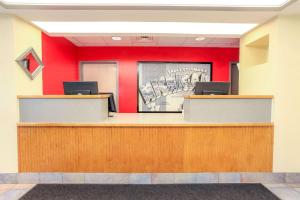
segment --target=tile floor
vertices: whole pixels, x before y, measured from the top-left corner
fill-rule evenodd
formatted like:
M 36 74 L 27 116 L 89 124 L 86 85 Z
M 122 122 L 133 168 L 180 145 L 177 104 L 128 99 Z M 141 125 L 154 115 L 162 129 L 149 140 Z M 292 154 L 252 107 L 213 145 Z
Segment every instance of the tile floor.
M 36 185 L 32 184 L 0 184 L 0 200 L 16 200 L 18 199 L 26 193 L 32 188 Z
M 281 199 L 284 200 L 300 200 L 300 184 L 263 184 Z M 0 200 L 16 200 L 18 199 L 31 189 L 35 185 L 33 184 L 0 184 Z

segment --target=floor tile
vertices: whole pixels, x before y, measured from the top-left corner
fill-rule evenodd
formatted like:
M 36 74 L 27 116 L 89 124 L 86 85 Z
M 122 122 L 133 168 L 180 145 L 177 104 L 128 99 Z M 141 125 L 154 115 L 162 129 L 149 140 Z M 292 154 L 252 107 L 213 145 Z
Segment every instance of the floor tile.
M 197 179 L 198 175 L 195 173 L 176 173 L 175 176 L 175 183 L 180 184 L 195 183 L 197 183 Z
M 134 174 L 130 174 L 129 177 L 129 184 L 151 184 L 151 174 L 147 173 L 132 173 Z
M 241 182 L 244 183 L 265 183 L 274 184 L 285 183 L 285 174 L 283 173 L 241 173 Z
M 295 190 L 300 193 L 300 188 L 292 188 Z
M 291 187 L 296 188 L 300 188 L 300 184 L 287 184 Z
M 263 184 L 265 187 L 270 188 L 288 188 L 291 187 L 287 184 Z
M 13 186 L 13 189 L 22 189 L 20 190 L 24 189 L 24 190 L 28 189 L 32 189 L 35 185 L 36 184 L 17 184 Z
M 13 173 L 0 173 L 0 184 L 16 184 L 17 182 L 17 174 Z
M 174 184 L 175 182 L 175 174 L 173 173 L 153 173 L 151 176 L 151 183 L 154 184 Z
M 28 192 L 30 190 L 25 189 L 27 190 L 21 189 L 23 190 L 17 189 L 11 189 L 13 190 L 9 190 L 5 192 L 0 195 L 0 200 L 17 200 L 22 196 Z
M 241 177 L 239 173 L 220 173 L 219 176 L 219 183 L 240 183 L 241 179 L 240 181 Z
M 41 173 L 40 176 L 40 183 L 51 184 L 53 183 L 60 184 L 62 183 L 62 174 L 60 173 Z
M 0 184 L 0 191 L 3 190 L 1 191 L 6 190 L 13 189 L 15 185 L 16 184 Z
M 128 184 L 129 182 L 129 174 L 123 173 L 88 173 L 90 174 L 85 174 L 85 183 L 94 184 Z
M 21 184 L 38 184 L 39 182 L 39 173 L 21 173 L 19 174 L 18 175 L 18 183 Z
M 271 191 L 281 199 L 284 200 L 299 200 L 300 198 L 300 193 L 291 188 L 269 188 L 270 192 Z
M 296 184 L 300 184 L 300 173 L 287 173 L 285 178 L 287 183 Z
M 197 179 L 196 183 L 218 183 L 219 179 L 218 174 L 214 173 L 201 173 L 197 174 Z
M 63 183 L 68 184 L 83 184 L 85 182 L 84 178 L 84 174 L 82 173 L 63 173 Z

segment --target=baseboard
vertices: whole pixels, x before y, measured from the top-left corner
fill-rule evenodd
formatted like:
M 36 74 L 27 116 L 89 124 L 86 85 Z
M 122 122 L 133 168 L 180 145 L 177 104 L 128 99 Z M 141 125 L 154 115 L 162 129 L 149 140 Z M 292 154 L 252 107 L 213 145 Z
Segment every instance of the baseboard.
M 291 184 L 300 184 L 300 173 L 150 173 L 80 173 L 0 173 L 0 184 L 36 184 L 40 183 L 51 184 L 51 183 L 66 184 L 176 184 L 193 183 L 197 184 L 204 183 L 253 183 L 276 184 L 286 183 Z

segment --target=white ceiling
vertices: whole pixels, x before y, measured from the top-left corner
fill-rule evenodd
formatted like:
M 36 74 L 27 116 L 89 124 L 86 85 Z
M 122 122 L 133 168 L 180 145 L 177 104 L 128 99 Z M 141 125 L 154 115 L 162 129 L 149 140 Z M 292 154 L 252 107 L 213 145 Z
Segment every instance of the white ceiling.
M 115 41 L 109 36 L 72 36 L 67 38 L 77 46 L 174 46 L 197 47 L 239 47 L 239 38 L 207 38 L 202 41 L 196 41 L 194 37 L 178 37 L 158 36 L 154 36 L 149 40 L 142 40 L 138 37 L 134 36 L 122 36 L 122 41 Z
M 5 13 L 6 10 L 0 5 L 0 13 Z
M 138 21 L 161 22 L 195 22 L 218 23 L 261 23 L 277 15 L 279 11 L 221 11 L 177 10 L 39 10 L 17 9 L 13 9 L 11 10 L 7 10 L 7 12 L 17 15 L 26 20 L 31 21 Z
M 76 9 L 72 9 L 64 7 L 47 8 L 21 7 L 3 8 L 0 1 L 0 12 L 7 12 L 18 16 L 28 21 L 148 21 L 157 22 L 161 21 L 168 22 L 195 22 L 218 23 L 262 23 L 281 13 L 290 14 L 288 13 L 296 14 L 300 14 L 300 0 L 293 0 L 287 7 L 282 10 L 265 8 L 256 8 L 252 9 L 238 8 L 234 8 L 230 10 L 227 8 L 217 8 L 201 9 L 185 8 L 161 9 L 132 9 L 134 8 L 124 9 L 118 7 L 108 8 L 100 8 L 95 9 L 95 7 L 76 7 Z
M 280 14 L 295 15 L 300 15 L 300 1 L 298 1 L 300 0 L 296 1 L 292 4 L 289 6 L 288 6 L 280 12 Z
M 65 1 L 57 0 L 0 0 L 4 4 L 9 7 L 18 6 L 23 6 L 42 7 L 46 8 L 50 6 L 79 7 L 87 6 L 102 7 L 110 7 L 114 6 L 125 7 L 133 6 L 141 8 L 142 7 L 164 7 L 162 8 L 171 7 L 186 7 L 209 8 L 216 8 L 220 7 L 233 8 L 237 7 L 239 8 L 243 7 L 252 8 L 261 7 L 270 8 L 274 8 L 281 7 L 287 4 L 291 0 L 263 0 L 265 1 L 257 0 L 184 0 L 186 1 L 178 0 L 163 0 L 165 1 L 157 0 L 63 0 Z
M 261 24 L 281 14 L 289 15 L 290 14 L 300 14 L 300 0 L 296 0 L 282 10 L 258 9 L 213 9 L 201 10 L 187 8 L 179 9 L 133 9 L 99 8 L 88 7 L 74 9 L 54 8 L 16 8 L 4 8 L 0 6 L 0 12 L 9 13 L 20 17 L 29 22 L 34 21 L 117 21 L 160 22 L 182 22 L 217 23 L 252 23 Z M 136 35 L 122 35 L 123 39 L 122 41 L 112 41 L 110 35 L 72 35 L 63 33 L 54 35 L 66 37 L 75 44 L 79 46 L 175 46 L 210 47 L 239 47 L 239 38 L 227 38 L 224 36 L 206 35 L 207 39 L 203 41 L 195 41 L 194 37 L 183 35 L 163 35 L 165 36 L 156 35 L 150 43 L 137 42 Z

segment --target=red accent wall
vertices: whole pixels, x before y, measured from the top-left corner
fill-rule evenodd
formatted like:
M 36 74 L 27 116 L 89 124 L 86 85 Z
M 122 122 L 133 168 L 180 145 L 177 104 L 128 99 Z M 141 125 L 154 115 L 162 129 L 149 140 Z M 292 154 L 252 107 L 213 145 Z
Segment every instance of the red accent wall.
M 213 81 L 229 81 L 229 64 L 230 62 L 239 60 L 239 48 L 203 48 L 181 47 L 80 47 L 78 50 L 78 61 L 117 61 L 119 66 L 119 112 L 137 112 L 137 63 L 140 61 L 161 61 L 206 62 L 213 62 Z
M 140 61 L 149 61 L 206 62 L 213 62 L 213 81 L 229 81 L 229 63 L 232 61 L 239 61 L 239 48 L 203 48 L 181 47 L 77 47 L 65 38 L 61 37 L 50 37 L 43 33 L 42 36 L 42 59 L 45 66 L 43 73 L 43 90 L 44 94 L 63 94 L 63 81 L 79 81 L 79 61 L 118 61 L 119 70 L 119 112 L 137 112 L 137 63 Z
M 45 67 L 43 70 L 43 94 L 63 94 L 63 81 L 76 81 L 79 79 L 77 55 L 77 47 L 72 43 L 68 40 L 62 37 L 51 37 L 43 33 L 42 36 L 42 59 Z

